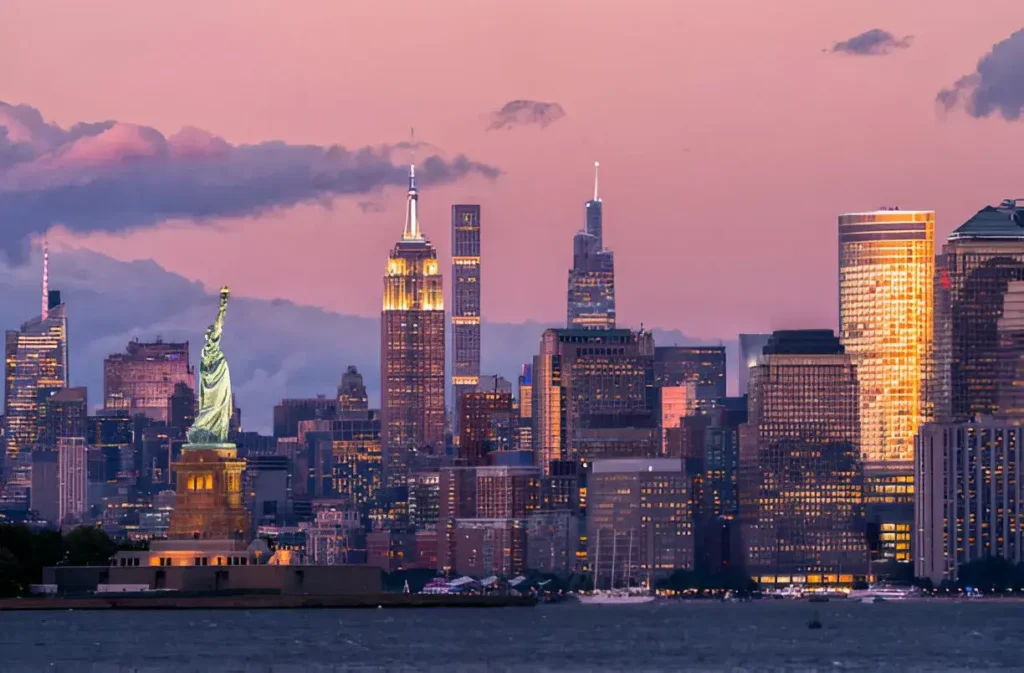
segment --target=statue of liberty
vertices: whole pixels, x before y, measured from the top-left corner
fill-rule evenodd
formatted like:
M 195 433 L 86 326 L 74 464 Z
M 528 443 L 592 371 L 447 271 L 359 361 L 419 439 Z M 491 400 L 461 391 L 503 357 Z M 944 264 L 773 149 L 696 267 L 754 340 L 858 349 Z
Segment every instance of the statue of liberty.
M 228 298 L 231 292 L 225 285 L 220 292 L 219 312 L 215 321 L 206 331 L 204 347 L 201 354 L 199 396 L 199 413 L 188 433 L 188 440 L 191 445 L 225 444 L 228 440 L 230 420 L 233 412 L 233 403 L 229 369 L 220 345 Z

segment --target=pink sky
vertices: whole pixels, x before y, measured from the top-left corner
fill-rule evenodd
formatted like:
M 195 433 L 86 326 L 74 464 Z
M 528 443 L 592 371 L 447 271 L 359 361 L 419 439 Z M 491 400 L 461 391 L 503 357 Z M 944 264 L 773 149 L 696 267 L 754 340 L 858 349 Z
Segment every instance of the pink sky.
M 998 118 L 975 120 L 958 111 L 940 116 L 933 101 L 937 92 L 973 70 L 978 59 L 1024 24 L 1024 2 L 989 0 L 981 12 L 973 3 L 947 0 L 821 2 L 817 0 L 653 0 L 586 2 L 436 0 L 365 3 L 244 1 L 192 2 L 61 2 L 6 0 L 0 6 L 0 101 L 30 104 L 61 125 L 108 119 L 150 125 L 168 134 L 193 125 L 240 144 L 270 140 L 354 147 L 403 140 L 414 125 L 419 139 L 504 170 L 496 183 L 478 177 L 420 194 L 423 230 L 448 259 L 450 203 L 482 203 L 485 319 L 563 321 L 573 233 L 582 225 L 594 159 L 601 160 L 606 244 L 616 252 L 619 323 L 679 328 L 691 335 L 728 338 L 738 332 L 834 325 L 836 313 L 836 213 L 887 206 L 937 210 L 937 240 L 985 205 L 1021 195 L 1012 147 L 1022 130 Z M 384 211 L 364 214 L 355 205 L 367 197 L 337 199 L 331 209 L 305 205 L 252 220 L 224 220 L 215 226 L 179 222 L 129 234 L 74 237 L 74 242 L 123 259 L 153 258 L 168 269 L 215 287 L 228 282 L 237 294 L 290 299 L 352 314 L 377 315 L 385 260 L 403 225 L 404 192 L 390 189 L 377 197 Z M 561 103 L 568 116 L 548 127 L 485 132 L 489 112 L 519 98 Z M 884 56 L 857 57 L 822 51 L 871 27 L 914 37 L 912 47 Z

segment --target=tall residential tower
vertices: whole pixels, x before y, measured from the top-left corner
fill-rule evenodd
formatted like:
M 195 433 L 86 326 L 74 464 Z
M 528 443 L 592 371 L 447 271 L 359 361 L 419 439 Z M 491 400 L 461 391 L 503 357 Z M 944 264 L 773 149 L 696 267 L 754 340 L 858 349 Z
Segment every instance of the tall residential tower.
M 451 407 L 455 410 L 453 431 L 456 436 L 460 433 L 460 400 L 463 393 L 474 390 L 479 382 L 481 341 L 480 336 L 481 305 L 480 228 L 480 205 L 452 205 L 452 315 L 452 392 Z
M 445 425 L 445 320 L 442 279 L 435 249 L 423 235 L 418 220 L 418 195 L 413 165 L 410 170 L 406 223 L 402 238 L 391 251 L 386 268 L 381 321 L 382 450 L 385 474 L 389 484 L 400 484 L 406 472 L 411 451 L 444 452 Z
M 598 165 L 595 161 L 594 198 L 586 203 L 586 215 L 585 228 L 575 234 L 573 242 L 573 267 L 569 270 L 567 302 L 567 327 L 587 329 L 615 329 L 614 255 L 603 246 L 603 221 L 602 202 L 598 195 Z

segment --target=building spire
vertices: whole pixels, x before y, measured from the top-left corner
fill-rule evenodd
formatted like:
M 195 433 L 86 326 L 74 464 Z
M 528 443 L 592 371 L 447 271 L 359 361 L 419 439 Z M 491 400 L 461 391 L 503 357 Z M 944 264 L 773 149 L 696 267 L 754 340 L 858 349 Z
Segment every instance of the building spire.
M 43 320 L 47 319 L 49 306 L 49 269 L 48 246 L 48 240 L 44 236 L 43 245 L 43 258 L 42 281 L 41 316 Z
M 418 221 L 418 193 L 415 181 L 415 160 L 414 129 L 411 129 L 411 151 L 412 155 L 410 163 L 409 176 L 409 185 L 407 201 L 407 214 L 405 228 L 403 235 L 403 240 L 423 240 Z
M 594 192 L 593 201 L 599 201 L 598 190 L 598 180 L 599 162 L 595 160 L 594 165 Z

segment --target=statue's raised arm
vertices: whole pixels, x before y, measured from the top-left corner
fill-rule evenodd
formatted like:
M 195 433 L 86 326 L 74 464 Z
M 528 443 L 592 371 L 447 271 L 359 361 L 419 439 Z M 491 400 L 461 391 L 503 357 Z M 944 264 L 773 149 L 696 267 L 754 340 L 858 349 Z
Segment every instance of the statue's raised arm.
M 218 315 L 214 322 L 206 331 L 206 341 L 201 355 L 199 389 L 200 412 L 188 434 L 189 443 L 193 445 L 210 444 L 222 444 L 227 442 L 233 407 L 229 369 L 220 345 L 228 300 L 230 293 L 228 286 L 221 287 Z

